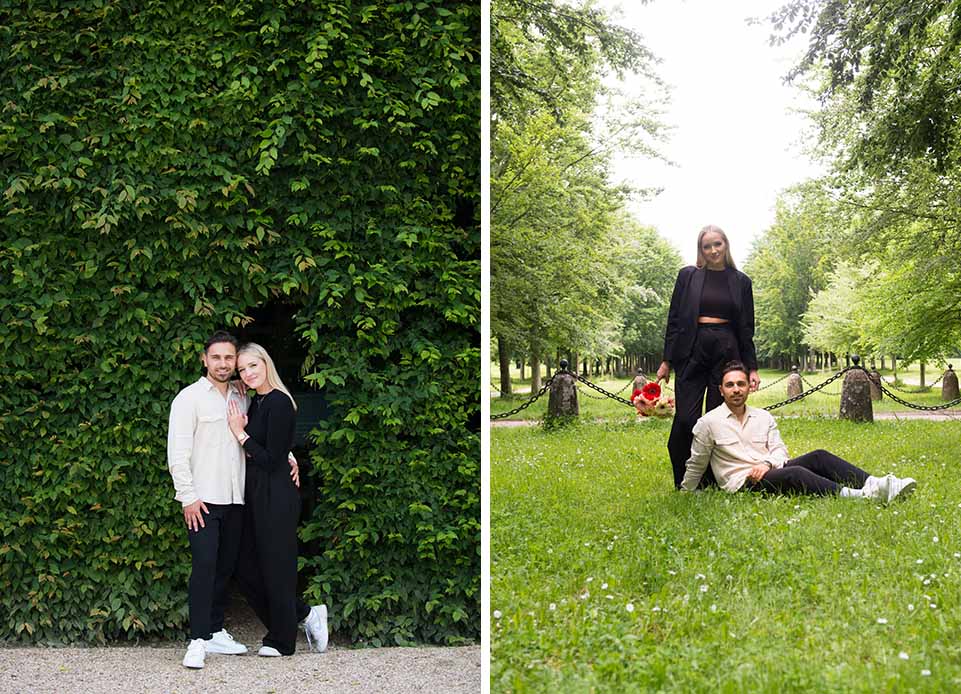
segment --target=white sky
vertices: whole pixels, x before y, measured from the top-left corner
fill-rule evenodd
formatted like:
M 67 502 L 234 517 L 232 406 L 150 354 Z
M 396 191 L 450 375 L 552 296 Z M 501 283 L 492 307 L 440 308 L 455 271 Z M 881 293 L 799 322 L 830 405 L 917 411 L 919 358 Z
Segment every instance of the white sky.
M 811 129 L 806 117 L 790 110 L 810 106 L 809 98 L 793 87 L 783 85 L 782 79 L 804 48 L 807 36 L 798 36 L 789 44 L 774 48 L 767 43 L 771 31 L 766 24 L 748 26 L 745 17 L 766 17 L 783 3 L 778 0 L 656 0 L 648 5 L 627 1 L 600 0 L 599 6 L 615 10 L 615 21 L 640 33 L 649 49 L 662 60 L 658 72 L 672 88 L 668 109 L 661 120 L 675 128 L 662 152 L 678 166 L 672 167 L 640 159 L 615 159 L 615 179 L 665 189 L 654 200 L 631 202 L 630 209 L 641 223 L 652 225 L 681 252 L 685 263 L 694 263 L 696 234 L 705 224 L 717 224 L 728 234 L 736 263 L 743 265 L 754 239 L 772 224 L 778 191 L 816 175 L 820 169 L 802 153 L 803 132 Z M 620 86 L 630 93 L 630 80 Z

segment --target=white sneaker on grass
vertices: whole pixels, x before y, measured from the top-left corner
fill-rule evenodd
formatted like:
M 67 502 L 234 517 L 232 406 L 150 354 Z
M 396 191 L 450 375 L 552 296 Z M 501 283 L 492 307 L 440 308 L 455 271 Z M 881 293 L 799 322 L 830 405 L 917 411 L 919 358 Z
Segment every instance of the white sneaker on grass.
M 258 652 L 258 656 L 267 657 L 280 657 L 281 653 L 276 649 L 272 647 L 268 646 L 262 646 Z
M 328 641 L 327 610 L 326 604 L 311 607 L 310 612 L 303 622 L 309 650 L 320 653 L 327 649 Z
M 197 638 L 190 641 L 185 655 L 182 662 L 183 666 L 195 669 L 199 669 L 204 667 L 205 653 L 205 640 L 201 638 Z
M 214 653 L 234 655 L 247 654 L 248 648 L 244 645 L 236 641 L 224 628 L 212 635 L 211 639 L 205 641 L 205 648 L 207 653 Z
M 897 499 L 903 499 L 908 497 L 916 489 L 917 483 L 913 478 L 898 478 L 892 475 L 888 475 L 889 481 L 887 491 L 886 501 L 889 503 Z

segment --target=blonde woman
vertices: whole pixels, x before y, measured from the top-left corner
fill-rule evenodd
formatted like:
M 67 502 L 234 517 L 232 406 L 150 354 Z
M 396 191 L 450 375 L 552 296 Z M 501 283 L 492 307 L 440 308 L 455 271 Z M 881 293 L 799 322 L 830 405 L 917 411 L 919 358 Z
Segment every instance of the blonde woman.
M 675 414 L 668 443 L 668 449 L 672 464 L 675 486 L 679 488 L 684 478 L 686 462 L 691 453 L 694 425 L 705 410 L 710 411 L 723 403 L 719 388 L 722 367 L 730 361 L 742 361 L 749 371 L 750 391 L 758 390 L 759 382 L 754 341 L 754 306 L 752 284 L 749 277 L 736 269 L 726 234 L 717 226 L 707 225 L 698 234 L 696 265 L 682 268 L 678 274 L 670 305 L 666 330 L 663 360 L 657 372 L 657 381 L 669 382 L 671 369 L 675 372 Z M 709 469 L 704 476 L 706 485 L 715 482 Z
M 256 392 L 245 416 L 236 405 L 231 404 L 229 422 L 232 431 L 244 449 L 246 460 L 243 531 L 236 578 L 247 600 L 267 629 L 258 656 L 292 655 L 295 650 L 298 621 L 303 621 L 309 646 L 320 653 L 327 647 L 327 611 L 325 605 L 309 607 L 297 595 L 298 525 L 301 507 L 299 492 L 290 476 L 287 455 L 293 444 L 296 418 L 296 404 L 281 380 L 272 360 L 264 348 L 249 342 L 237 351 L 237 371 L 244 384 Z

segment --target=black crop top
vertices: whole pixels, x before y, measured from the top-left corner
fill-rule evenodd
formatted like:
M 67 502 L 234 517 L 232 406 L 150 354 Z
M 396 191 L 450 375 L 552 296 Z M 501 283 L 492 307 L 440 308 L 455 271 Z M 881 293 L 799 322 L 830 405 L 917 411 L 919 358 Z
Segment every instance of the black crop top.
M 734 320 L 734 305 L 728 281 L 729 268 L 722 271 L 716 271 L 705 269 L 706 274 L 700 301 L 699 316 L 713 317 L 730 320 Z

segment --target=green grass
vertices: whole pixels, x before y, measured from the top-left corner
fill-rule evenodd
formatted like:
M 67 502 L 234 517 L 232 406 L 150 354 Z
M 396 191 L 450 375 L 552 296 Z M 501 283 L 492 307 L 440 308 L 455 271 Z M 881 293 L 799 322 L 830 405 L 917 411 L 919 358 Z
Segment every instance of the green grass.
M 778 416 L 838 416 L 842 377 L 829 385 L 822 391 L 811 395 L 795 403 L 778 408 L 775 412 Z M 627 422 L 634 417 L 632 408 L 609 398 L 596 399 L 600 394 L 579 383 L 579 405 L 582 417 L 588 420 L 601 418 Z M 786 374 L 780 372 L 761 370 L 762 389 L 750 396 L 749 403 L 756 407 L 765 407 L 787 399 L 786 389 L 787 379 L 774 383 Z M 887 386 L 897 396 L 910 403 L 929 406 L 942 404 L 940 384 L 927 392 L 905 394 Z M 498 414 L 513 409 L 528 399 L 529 381 L 523 383 L 524 395 L 511 398 L 491 398 L 491 414 Z M 599 376 L 588 379 L 612 393 L 620 392 L 620 396 L 626 399 L 630 397 L 630 388 L 621 391 L 630 379 L 613 380 L 607 377 Z M 546 412 L 548 398 L 546 394 L 526 409 L 509 419 L 542 419 Z M 885 397 L 873 404 L 874 412 L 904 412 L 910 409 Z M 836 372 L 820 374 L 804 374 L 805 390 L 823 382 Z M 904 386 L 904 390 L 911 390 L 914 386 Z M 673 387 L 673 378 L 669 386 Z
M 961 617 L 958 582 L 961 572 L 957 446 L 961 427 L 957 422 L 888 421 L 865 425 L 830 420 L 786 419 L 779 424 L 792 455 L 824 447 L 872 472 L 916 477 L 920 484 L 913 498 L 886 508 L 871 502 L 836 498 L 778 497 L 710 491 L 692 495 L 675 492 L 665 448 L 670 422 L 583 424 L 549 434 L 540 428 L 491 430 L 492 692 L 944 692 L 961 690 Z

